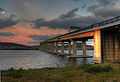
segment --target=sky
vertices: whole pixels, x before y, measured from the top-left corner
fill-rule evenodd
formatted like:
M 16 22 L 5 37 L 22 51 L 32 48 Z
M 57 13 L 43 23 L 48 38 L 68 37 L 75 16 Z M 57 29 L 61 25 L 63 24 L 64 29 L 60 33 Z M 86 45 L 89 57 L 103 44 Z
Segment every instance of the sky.
M 22 44 L 27 45 L 39 45 L 40 41 L 42 41 L 55 36 L 62 34 L 68 33 L 69 31 L 69 27 L 72 26 L 82 26 L 84 27 L 90 25 L 94 23 L 100 22 L 107 19 L 115 17 L 120 15 L 120 0 L 0 0 L 0 8 L 4 9 L 4 11 L 5 13 L 0 12 L 0 42 L 10 42 Z

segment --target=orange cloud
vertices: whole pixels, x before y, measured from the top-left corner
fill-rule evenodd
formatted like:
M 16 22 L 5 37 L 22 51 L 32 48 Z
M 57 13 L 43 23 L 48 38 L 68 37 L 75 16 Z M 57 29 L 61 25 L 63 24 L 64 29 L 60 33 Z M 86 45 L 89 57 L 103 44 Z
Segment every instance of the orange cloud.
M 12 32 L 10 33 L 17 35 L 12 37 L 13 38 L 10 37 L 0 36 L 1 39 L 0 40 L 2 42 L 11 42 L 23 44 L 28 45 L 33 45 L 26 42 L 31 42 L 36 41 L 26 36 L 33 35 L 46 35 L 50 36 L 51 35 L 64 34 L 68 32 L 67 30 L 61 29 L 52 29 L 47 27 L 43 27 L 39 29 L 34 29 L 29 27 L 29 28 L 17 26 L 13 26 L 13 28 L 6 28 L 2 30 L 0 30 L 0 32 Z

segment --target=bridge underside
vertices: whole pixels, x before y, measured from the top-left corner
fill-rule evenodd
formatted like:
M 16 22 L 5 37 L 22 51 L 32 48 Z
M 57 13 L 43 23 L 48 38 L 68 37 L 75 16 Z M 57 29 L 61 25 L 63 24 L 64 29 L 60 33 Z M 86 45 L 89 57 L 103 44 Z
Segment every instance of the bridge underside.
M 120 62 L 120 26 L 115 26 L 108 29 L 105 29 L 101 30 L 101 47 L 102 51 L 101 56 L 102 54 L 101 58 L 102 56 L 102 61 L 105 62 L 112 62 L 117 63 L 115 62 Z

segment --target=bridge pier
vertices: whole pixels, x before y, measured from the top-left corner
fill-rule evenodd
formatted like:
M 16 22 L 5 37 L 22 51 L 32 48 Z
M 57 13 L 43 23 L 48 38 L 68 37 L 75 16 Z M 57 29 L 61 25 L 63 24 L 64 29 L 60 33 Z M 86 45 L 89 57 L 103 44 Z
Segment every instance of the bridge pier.
M 101 31 L 99 30 L 95 30 L 94 35 L 94 60 L 93 58 L 94 62 L 95 63 L 101 63 Z
M 64 55 L 64 41 L 61 41 L 61 55 Z
M 77 48 L 77 44 L 75 40 L 72 40 L 73 44 L 73 56 L 74 56 L 78 55 L 76 54 Z
M 51 42 L 51 51 L 53 55 L 54 53 L 54 42 Z
M 71 41 L 68 41 L 68 53 L 71 54 Z
M 83 55 L 86 56 L 86 49 L 87 51 L 86 44 L 86 40 L 87 42 L 86 38 L 84 41 L 83 39 L 82 47 L 83 51 Z
M 56 55 L 58 52 L 58 42 L 56 42 Z

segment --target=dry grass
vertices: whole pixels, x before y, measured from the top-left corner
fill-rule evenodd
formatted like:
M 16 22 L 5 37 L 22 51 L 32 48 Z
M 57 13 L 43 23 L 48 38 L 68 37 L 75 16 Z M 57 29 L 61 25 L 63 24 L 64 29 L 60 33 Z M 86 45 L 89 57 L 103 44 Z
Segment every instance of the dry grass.
M 23 70 L 19 70 L 16 72 L 20 71 L 20 75 L 18 75 L 16 79 L 13 74 L 12 76 L 7 73 L 11 73 L 15 70 L 10 71 L 12 70 L 2 71 L 2 82 L 120 82 L 120 65 L 118 64 L 97 64 L 95 65 L 88 65 L 88 67 L 86 69 L 90 67 L 90 66 L 94 67 L 95 66 L 111 66 L 112 68 L 113 69 L 107 72 L 102 72 L 104 71 L 98 72 L 94 72 L 90 73 L 86 71 L 85 72 L 84 66 L 87 66 L 85 65 L 75 66 L 60 68 L 51 68 L 35 69 Z M 81 67 L 83 68 L 80 68 Z

